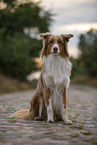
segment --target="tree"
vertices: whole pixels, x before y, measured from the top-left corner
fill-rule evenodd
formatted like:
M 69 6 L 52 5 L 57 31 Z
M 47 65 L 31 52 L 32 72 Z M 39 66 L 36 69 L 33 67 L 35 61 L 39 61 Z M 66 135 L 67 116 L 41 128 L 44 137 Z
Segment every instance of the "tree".
M 80 61 L 82 62 L 83 66 L 87 73 L 88 74 L 92 77 L 93 77 L 97 76 L 97 30 L 93 29 L 89 30 L 86 34 L 81 34 L 79 38 L 79 42 L 78 46 L 80 51 Z
M 22 1 L 14 0 L 0 0 L 0 5 L 1 3 L 5 4 L 5 7 L 0 9 L 0 72 L 2 72 L 3 73 L 19 79 L 25 79 L 26 75 L 28 75 L 34 68 L 32 62 L 31 57 L 38 57 L 39 55 L 39 53 L 42 47 L 42 41 L 38 39 L 37 38 L 37 37 L 39 33 L 49 31 L 49 27 L 51 24 L 52 20 L 51 16 L 53 15 L 50 12 L 46 11 L 41 7 L 40 6 L 40 2 L 36 3 L 34 1 L 28 0 L 20 0 Z
M 17 32 L 23 32 L 25 28 L 33 28 L 37 27 L 39 32 L 44 32 L 49 31 L 49 27 L 51 23 L 52 19 L 51 18 L 52 14 L 50 12 L 46 11 L 45 11 L 40 7 L 39 3 L 32 2 L 27 0 L 25 0 L 25 3 L 22 2 L 24 1 L 19 1 L 22 3 L 20 3 L 16 0 L 3 0 L 3 2 L 7 5 L 5 9 L 1 9 L 0 12 L 0 29 L 4 28 L 5 30 L 5 34 L 13 35 Z

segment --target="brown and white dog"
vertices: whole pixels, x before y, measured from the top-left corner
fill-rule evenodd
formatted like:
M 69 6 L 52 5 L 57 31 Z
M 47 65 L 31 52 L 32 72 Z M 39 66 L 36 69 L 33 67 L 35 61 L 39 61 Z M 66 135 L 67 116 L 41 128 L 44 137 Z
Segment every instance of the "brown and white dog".
M 69 85 L 70 81 L 71 65 L 71 64 L 69 60 L 69 55 L 67 45 L 70 38 L 74 36 L 71 34 L 54 35 L 50 33 L 43 33 L 39 36 L 43 38 L 43 46 L 41 55 L 42 57 L 42 70 L 38 83 L 36 90 L 30 101 L 30 109 L 22 110 L 16 112 L 11 116 L 15 117 L 20 118 L 27 120 L 46 120 L 46 118 L 48 122 L 54 122 L 54 120 L 63 120 L 65 124 L 71 124 L 72 122 L 67 117 L 66 111 L 67 109 L 67 89 Z

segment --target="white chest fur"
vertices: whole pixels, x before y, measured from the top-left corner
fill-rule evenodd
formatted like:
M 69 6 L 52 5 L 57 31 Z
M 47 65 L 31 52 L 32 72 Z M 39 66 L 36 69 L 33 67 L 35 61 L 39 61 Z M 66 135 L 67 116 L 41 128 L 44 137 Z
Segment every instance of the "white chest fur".
M 55 56 L 51 54 L 52 55 L 50 55 L 47 57 L 43 57 L 44 72 L 44 76 L 45 82 L 48 88 L 49 87 L 50 87 L 51 84 L 52 87 L 52 82 L 53 84 L 54 82 L 53 86 L 54 85 L 65 84 L 63 85 L 67 88 L 69 85 L 70 80 L 69 75 L 71 68 L 71 63 L 67 60 L 69 59 L 64 59 L 59 56 L 60 55 L 56 56 Z M 50 85 L 49 83 L 50 83 L 51 83 Z
M 44 78 L 46 86 L 51 89 L 51 96 L 49 102 L 51 102 L 49 107 L 47 108 L 51 108 L 52 105 L 54 112 L 58 113 L 62 113 L 63 112 L 62 109 L 64 108 L 63 103 L 63 99 L 62 94 L 64 87 L 67 88 L 68 88 L 70 80 L 69 75 L 71 68 L 71 63 L 67 60 L 69 59 L 64 59 L 59 56 L 50 55 L 47 57 L 43 57 L 44 73 Z

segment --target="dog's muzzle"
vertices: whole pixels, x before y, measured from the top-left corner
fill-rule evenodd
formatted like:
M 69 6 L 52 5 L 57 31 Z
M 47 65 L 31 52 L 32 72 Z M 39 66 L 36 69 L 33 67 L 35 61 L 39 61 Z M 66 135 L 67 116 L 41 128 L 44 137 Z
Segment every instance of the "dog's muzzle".
M 58 53 L 58 48 L 56 47 L 53 48 L 53 52 L 54 54 Z
M 55 44 L 52 48 L 51 52 L 55 55 L 58 55 L 59 51 L 59 47 L 58 44 Z

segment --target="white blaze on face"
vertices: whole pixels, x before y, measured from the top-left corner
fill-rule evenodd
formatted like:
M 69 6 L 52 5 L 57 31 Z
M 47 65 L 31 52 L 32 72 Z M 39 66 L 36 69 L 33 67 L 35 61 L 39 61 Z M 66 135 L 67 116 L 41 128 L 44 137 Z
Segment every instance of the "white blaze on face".
M 57 49 L 58 47 L 58 49 L 57 53 L 61 52 L 59 51 L 59 47 L 57 43 L 55 43 L 52 48 L 51 51 L 52 54 L 54 51 L 55 46 Z

